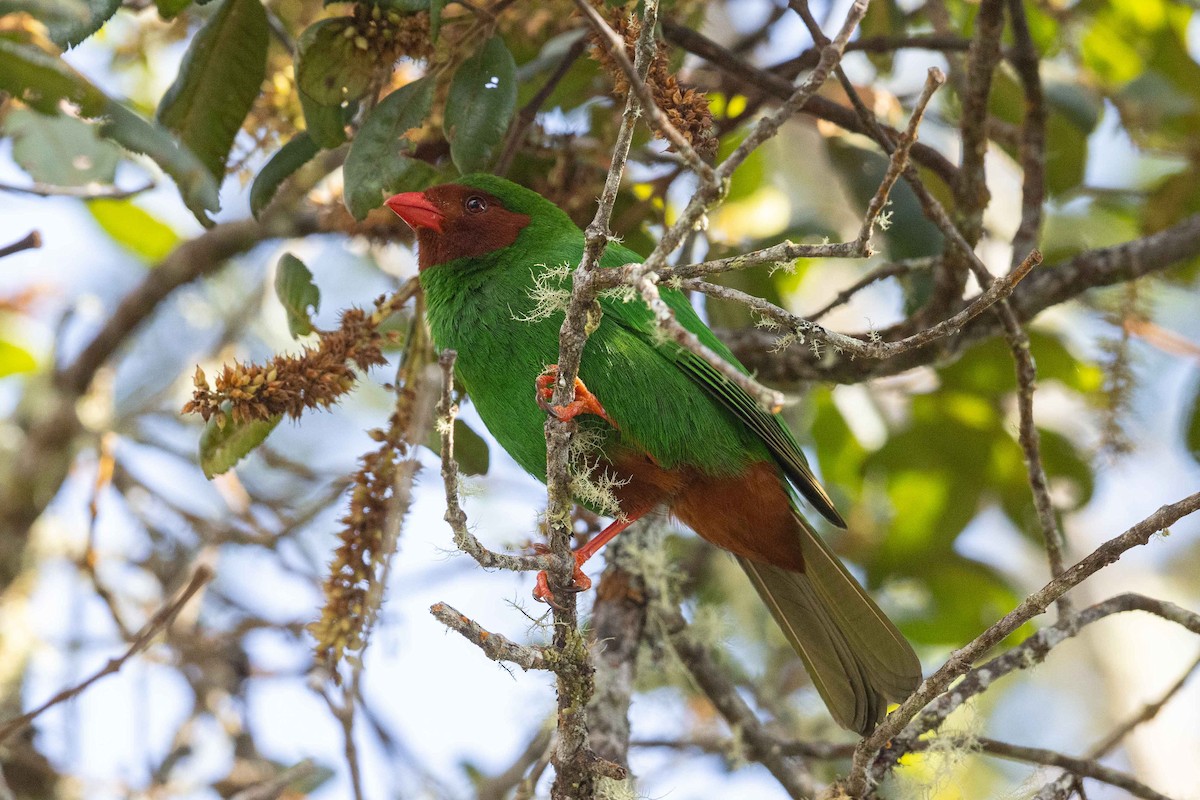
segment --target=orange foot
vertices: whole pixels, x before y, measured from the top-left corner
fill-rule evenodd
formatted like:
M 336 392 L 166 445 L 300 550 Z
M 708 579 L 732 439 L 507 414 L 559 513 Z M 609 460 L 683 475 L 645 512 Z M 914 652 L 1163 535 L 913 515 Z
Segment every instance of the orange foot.
M 593 582 L 582 570 L 582 566 L 604 545 L 642 516 L 643 511 L 630 516 L 617 519 L 589 541 L 573 552 L 576 563 L 570 586 L 566 587 L 564 591 L 579 592 L 591 588 Z M 538 573 L 533 594 L 535 600 L 559 607 L 553 598 L 553 593 L 549 585 L 547 573 L 543 571 Z M 550 553 L 549 546 L 542 544 L 534 544 L 534 550 L 541 554 Z
M 564 406 L 554 406 L 550 404 L 554 391 L 554 385 L 557 379 L 557 364 L 551 364 L 536 380 L 535 398 L 540 408 L 562 420 L 568 421 L 581 414 L 589 413 L 600 417 L 614 427 L 618 427 L 597 399 L 578 377 L 575 381 L 575 400 Z
M 580 592 L 590 589 L 593 581 L 582 571 L 582 566 L 587 557 L 578 551 L 574 553 L 576 562 L 572 578 L 571 584 L 563 589 L 563 591 Z M 539 602 L 544 602 L 557 608 L 559 607 L 553 598 L 553 592 L 549 585 L 547 572 L 542 571 L 537 574 L 533 598 Z M 542 554 L 550 552 L 548 546 L 539 544 L 534 546 L 535 551 Z

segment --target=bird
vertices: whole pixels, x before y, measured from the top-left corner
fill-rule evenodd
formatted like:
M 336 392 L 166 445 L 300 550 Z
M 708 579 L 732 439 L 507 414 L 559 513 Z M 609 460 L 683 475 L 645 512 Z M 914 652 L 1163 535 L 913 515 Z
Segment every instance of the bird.
M 838 527 L 847 527 L 787 426 L 709 361 L 658 332 L 652 312 L 644 302 L 615 292 L 599 296 L 600 319 L 585 343 L 573 402 L 560 408 L 550 405 L 570 273 L 583 257 L 584 235 L 565 212 L 539 194 L 501 177 L 470 173 L 453 182 L 389 197 L 384 203 L 416 232 L 418 268 L 429 328 L 436 347 L 456 351 L 455 375 L 495 440 L 529 473 L 546 481 L 545 413 L 576 420 L 596 450 L 591 462 L 605 477 L 605 489 L 616 503 L 615 521 L 576 551 L 575 591 L 591 585 L 581 566 L 601 546 L 634 521 L 660 507 L 708 541 L 734 555 L 797 654 L 835 722 L 866 737 L 884 718 L 889 703 L 904 700 L 921 681 L 921 665 L 909 642 L 859 584 L 802 513 L 804 502 Z M 659 293 L 680 324 L 736 369 L 747 372 L 680 291 L 664 286 Z M 601 269 L 641 262 L 642 257 L 613 240 L 598 261 Z M 553 601 L 543 572 L 534 593 L 538 599 Z

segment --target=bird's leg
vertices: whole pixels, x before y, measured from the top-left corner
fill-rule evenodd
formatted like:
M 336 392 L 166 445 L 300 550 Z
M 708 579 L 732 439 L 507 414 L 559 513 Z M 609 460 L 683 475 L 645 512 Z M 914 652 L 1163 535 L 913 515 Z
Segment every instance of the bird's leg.
M 616 520 L 574 552 L 575 566 L 571 585 L 563 589 L 566 591 L 579 592 L 588 590 L 592 585 L 592 581 L 582 570 L 583 564 L 588 560 L 602 547 L 639 518 L 641 514 L 630 517 L 623 517 Z M 533 594 L 535 600 L 555 605 L 546 572 L 542 571 L 537 574 L 536 584 Z M 540 553 L 548 552 L 548 546 L 539 544 L 533 548 Z
M 536 380 L 535 398 L 540 408 L 566 422 L 581 414 L 589 413 L 600 417 L 614 427 L 619 427 L 609 416 L 597 398 L 590 392 L 582 381 L 577 377 L 575 381 L 575 400 L 564 406 L 554 406 L 550 404 L 553 395 L 555 382 L 557 378 L 557 363 L 548 366 Z

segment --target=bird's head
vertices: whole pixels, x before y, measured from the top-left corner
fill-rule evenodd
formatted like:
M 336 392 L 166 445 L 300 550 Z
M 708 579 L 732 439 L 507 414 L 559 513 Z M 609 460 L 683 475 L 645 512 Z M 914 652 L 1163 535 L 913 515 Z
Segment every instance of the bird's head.
M 411 192 L 394 195 L 385 204 L 416 231 L 419 247 L 418 267 L 422 270 L 459 259 L 480 257 L 510 247 L 531 221 L 531 215 L 515 209 L 522 197 L 520 193 L 534 194 L 502 179 L 485 176 L 467 176 L 462 183 L 437 185 L 420 192 Z

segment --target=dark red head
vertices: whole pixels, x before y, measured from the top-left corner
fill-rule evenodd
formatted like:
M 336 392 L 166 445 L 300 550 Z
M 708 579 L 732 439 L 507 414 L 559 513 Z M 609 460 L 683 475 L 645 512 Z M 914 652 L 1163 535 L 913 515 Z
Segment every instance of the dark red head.
M 478 188 L 460 184 L 444 184 L 418 192 L 396 194 L 385 203 L 416 232 L 419 246 L 418 266 L 421 270 L 457 259 L 481 256 L 511 246 L 531 220 L 530 216 L 507 209 L 499 198 Z

